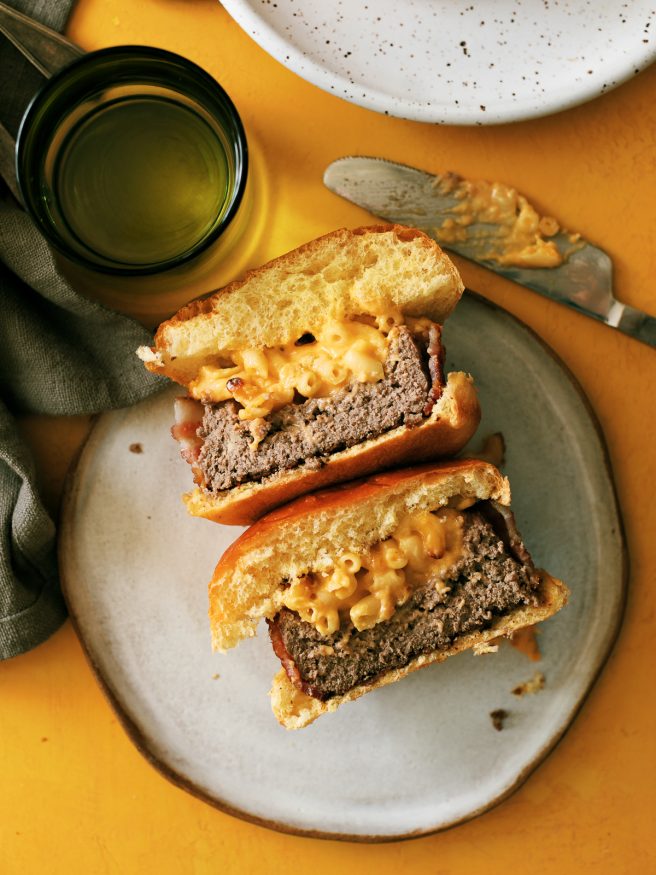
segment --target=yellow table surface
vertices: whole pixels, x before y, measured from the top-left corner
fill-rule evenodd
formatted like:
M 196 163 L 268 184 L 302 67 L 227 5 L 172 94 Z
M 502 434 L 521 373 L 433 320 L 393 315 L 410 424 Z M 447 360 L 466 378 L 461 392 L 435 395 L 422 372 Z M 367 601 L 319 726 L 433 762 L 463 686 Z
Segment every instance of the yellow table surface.
M 37 650 L 0 665 L 0 870 L 4 873 L 206 873 L 329 873 L 349 871 L 459 873 L 483 872 L 610 873 L 656 871 L 653 834 L 656 773 L 656 698 L 653 685 L 656 594 L 655 407 L 656 352 L 639 343 L 471 265 L 458 262 L 467 284 L 522 318 L 550 344 L 573 371 L 587 393 L 606 433 L 626 526 L 631 565 L 629 597 L 624 626 L 608 664 L 571 729 L 547 760 L 510 799 L 477 819 L 446 832 L 408 842 L 379 845 L 327 842 L 276 833 L 228 816 L 169 784 L 134 748 L 99 689 L 69 622 Z M 344 154 L 377 154 L 426 168 L 509 182 L 531 198 L 537 206 L 606 248 L 614 261 L 618 297 L 656 315 L 656 267 L 652 237 L 656 219 L 656 66 L 597 101 L 552 117 L 507 126 L 464 128 L 425 125 L 382 116 L 338 100 L 287 71 L 246 36 L 215 0 L 79 0 L 69 24 L 69 35 L 87 50 L 120 43 L 143 43 L 174 50 L 201 64 L 225 86 L 262 150 L 270 189 L 269 229 L 256 256 L 267 259 L 336 226 L 357 226 L 371 218 L 322 188 L 322 171 L 329 161 Z M 54 419 L 26 418 L 22 427 L 36 454 L 46 501 L 55 510 L 68 463 L 88 428 L 88 418 Z

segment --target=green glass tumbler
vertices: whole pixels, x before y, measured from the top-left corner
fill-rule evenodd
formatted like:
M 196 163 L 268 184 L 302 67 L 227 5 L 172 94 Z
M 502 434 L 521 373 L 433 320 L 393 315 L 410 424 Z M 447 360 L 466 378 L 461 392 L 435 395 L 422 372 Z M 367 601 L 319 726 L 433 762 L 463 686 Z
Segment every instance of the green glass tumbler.
M 88 53 L 51 78 L 31 102 L 23 118 L 17 140 L 17 176 L 25 205 L 52 246 L 70 261 L 92 271 L 128 277 L 162 273 L 189 263 L 223 237 L 235 219 L 244 195 L 248 173 L 248 146 L 242 122 L 230 98 L 217 82 L 196 64 L 171 52 L 143 46 L 122 46 Z

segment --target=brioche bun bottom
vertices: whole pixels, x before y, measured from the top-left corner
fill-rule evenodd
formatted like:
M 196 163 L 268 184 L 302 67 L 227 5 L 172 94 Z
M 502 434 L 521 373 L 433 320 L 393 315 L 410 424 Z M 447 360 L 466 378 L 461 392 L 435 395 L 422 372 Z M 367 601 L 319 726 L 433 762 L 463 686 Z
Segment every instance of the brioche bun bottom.
M 335 711 L 340 706 L 378 688 L 402 679 L 412 672 L 429 665 L 441 662 L 450 657 L 466 650 L 472 650 L 476 653 L 485 653 L 496 638 L 511 636 L 513 632 L 546 619 L 554 614 L 564 606 L 568 598 L 568 590 L 563 582 L 541 571 L 541 582 L 539 594 L 540 602 L 537 607 L 522 607 L 499 619 L 488 629 L 458 637 L 450 648 L 418 656 L 405 667 L 387 672 L 369 683 L 358 685 L 343 695 L 323 701 L 308 696 L 293 685 L 283 668 L 275 675 L 270 693 L 273 712 L 280 724 L 288 730 L 304 728 L 323 714 Z

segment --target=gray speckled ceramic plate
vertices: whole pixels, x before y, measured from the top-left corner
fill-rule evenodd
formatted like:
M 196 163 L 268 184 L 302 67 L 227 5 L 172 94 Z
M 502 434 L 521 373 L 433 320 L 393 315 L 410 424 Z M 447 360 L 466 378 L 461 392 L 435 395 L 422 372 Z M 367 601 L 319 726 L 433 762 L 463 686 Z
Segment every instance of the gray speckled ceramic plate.
M 628 79 L 656 58 L 656 7 L 646 0 L 619 3 L 608 0 L 500 0 L 477 2 L 466 0 L 235 0 L 223 0 L 222 5 L 247 33 L 272 56 L 305 79 L 346 100 L 386 114 L 427 122 L 457 124 L 492 124 L 544 115 L 590 100 Z
M 225 655 L 211 655 L 207 620 L 206 586 L 219 554 L 241 531 L 187 516 L 179 497 L 190 485 L 189 471 L 169 436 L 172 392 L 131 408 L 100 417 L 70 482 L 61 531 L 61 568 L 68 604 L 92 665 L 129 733 L 145 755 L 170 778 L 225 810 L 282 830 L 367 840 L 426 834 L 479 814 L 510 794 L 549 752 L 572 721 L 609 652 L 620 622 L 624 597 L 625 561 L 621 523 L 602 439 L 593 416 L 567 370 L 533 334 L 509 314 L 471 296 L 465 296 L 444 331 L 451 365 L 471 370 L 478 382 L 484 417 L 479 435 L 501 429 L 507 440 L 507 466 L 518 524 L 536 561 L 567 582 L 573 594 L 567 608 L 543 625 L 539 636 L 545 689 L 518 699 L 510 690 L 533 675 L 537 665 L 507 645 L 496 654 L 477 657 L 468 652 L 368 695 L 294 734 L 281 729 L 272 715 L 267 693 L 278 664 L 264 632 Z M 502 731 L 494 731 L 489 714 L 499 708 L 509 712 Z

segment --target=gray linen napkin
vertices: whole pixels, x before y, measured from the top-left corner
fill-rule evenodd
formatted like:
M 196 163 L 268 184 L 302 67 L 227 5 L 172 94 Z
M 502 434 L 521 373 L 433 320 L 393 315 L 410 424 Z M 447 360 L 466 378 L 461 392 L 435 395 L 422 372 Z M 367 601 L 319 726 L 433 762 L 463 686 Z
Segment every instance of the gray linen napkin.
M 55 415 L 87 414 L 134 403 L 161 389 L 164 382 L 149 376 L 134 354 L 137 346 L 151 342 L 150 334 L 136 322 L 77 295 L 59 273 L 47 244 L 25 212 L 20 209 L 0 179 L 0 659 L 8 658 L 38 645 L 59 627 L 67 615 L 57 577 L 55 524 L 42 505 L 35 484 L 34 464 L 13 420 L 13 413 L 39 413 Z M 0 35 L 0 121 L 14 135 L 23 108 L 40 83 L 40 78 L 17 54 L 12 46 Z M 70 0 L 13 0 L 14 7 L 50 26 L 63 28 L 71 5 Z

